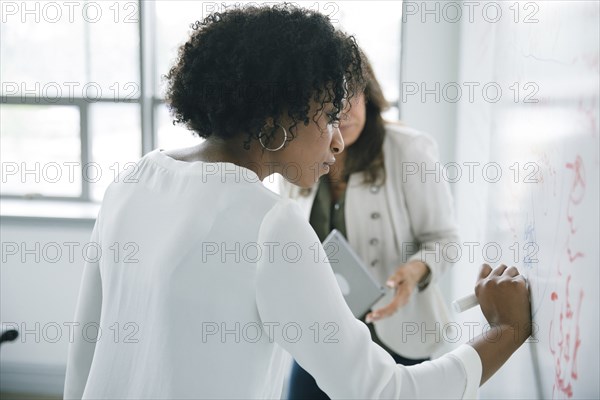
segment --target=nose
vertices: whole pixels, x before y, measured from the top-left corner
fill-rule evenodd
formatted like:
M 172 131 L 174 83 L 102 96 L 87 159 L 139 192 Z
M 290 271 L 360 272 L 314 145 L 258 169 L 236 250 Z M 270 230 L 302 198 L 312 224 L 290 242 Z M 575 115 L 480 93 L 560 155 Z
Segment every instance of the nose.
M 344 143 L 342 135 L 339 126 L 335 126 L 333 130 L 332 140 L 331 145 L 331 150 L 334 155 L 337 154 L 341 153 L 344 149 Z

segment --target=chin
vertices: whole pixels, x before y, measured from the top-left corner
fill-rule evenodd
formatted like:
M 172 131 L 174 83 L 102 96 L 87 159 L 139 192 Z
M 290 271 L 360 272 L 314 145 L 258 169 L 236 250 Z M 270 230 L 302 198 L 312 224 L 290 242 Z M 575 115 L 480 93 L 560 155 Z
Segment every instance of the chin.
M 291 180 L 285 178 L 288 182 L 303 189 L 309 189 L 313 187 L 318 181 L 318 179 L 316 180 L 301 180 L 303 179 Z M 320 178 L 323 174 L 322 174 L 318 177 Z
M 299 181 L 301 182 L 291 182 L 293 183 L 297 186 L 304 189 L 309 189 L 313 187 L 318 181 L 317 179 L 317 181 L 305 182 Z
M 282 174 L 283 178 L 288 182 L 298 187 L 305 189 L 309 189 L 313 187 L 318 182 L 321 177 L 329 172 L 329 168 L 324 168 L 321 166 L 318 170 L 311 168 L 305 169 L 295 176 L 292 176 L 291 179 L 287 177 Z

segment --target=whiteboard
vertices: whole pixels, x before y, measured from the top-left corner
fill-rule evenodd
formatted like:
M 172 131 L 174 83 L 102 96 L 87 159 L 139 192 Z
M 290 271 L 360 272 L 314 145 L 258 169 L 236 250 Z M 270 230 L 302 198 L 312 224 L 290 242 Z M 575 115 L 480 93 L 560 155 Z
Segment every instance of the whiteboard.
M 487 99 L 461 102 L 459 106 L 457 145 L 458 163 L 476 162 L 489 167 L 484 182 L 458 182 L 455 186 L 457 209 L 463 241 L 476 240 L 502 250 L 501 262 L 516 266 L 529 279 L 535 334 L 481 390 L 481 398 L 543 398 L 586 399 L 600 397 L 599 332 L 600 301 L 599 212 L 599 88 L 600 84 L 599 37 L 600 5 L 595 1 L 541 1 L 520 3 L 521 19 L 515 23 L 514 2 L 500 2 L 504 18 L 493 24 L 487 21 L 463 22 L 461 29 L 461 82 L 495 83 L 503 91 L 500 99 L 491 91 Z M 525 10 L 531 17 L 529 23 L 522 22 Z M 488 256 L 484 261 L 496 258 L 494 253 Z M 496 182 L 497 170 L 503 175 Z M 468 272 L 472 280 L 473 269 Z

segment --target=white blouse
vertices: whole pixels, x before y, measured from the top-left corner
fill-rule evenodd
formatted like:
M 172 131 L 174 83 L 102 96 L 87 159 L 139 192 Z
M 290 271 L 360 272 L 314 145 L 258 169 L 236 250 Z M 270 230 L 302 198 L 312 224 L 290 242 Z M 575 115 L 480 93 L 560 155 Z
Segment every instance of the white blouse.
M 441 358 L 412 367 L 397 365 L 389 354 L 371 341 L 368 327 L 353 317 L 344 300 L 317 236 L 294 201 L 283 199 L 265 188 L 253 171 L 228 163 L 183 162 L 174 159 L 157 149 L 147 154 L 109 186 L 92 234 L 91 249 L 85 264 L 69 352 L 64 398 L 110 399 L 235 398 L 280 398 L 290 355 L 315 378 L 320 387 L 332 398 L 475 398 L 482 371 L 480 357 L 470 345 L 463 345 Z

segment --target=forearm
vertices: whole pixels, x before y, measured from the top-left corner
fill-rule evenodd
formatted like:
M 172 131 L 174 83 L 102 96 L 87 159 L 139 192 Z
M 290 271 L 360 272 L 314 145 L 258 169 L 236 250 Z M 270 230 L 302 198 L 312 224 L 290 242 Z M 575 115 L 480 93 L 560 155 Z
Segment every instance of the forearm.
M 410 269 L 417 282 L 424 278 L 430 271 L 429 267 L 422 261 L 414 260 L 407 262 L 406 267 Z
M 497 326 L 475 338 L 469 343 L 478 353 L 480 357 L 482 365 L 482 370 L 481 385 L 487 381 L 511 356 L 524 342 L 528 336 L 526 329 L 510 326 Z

